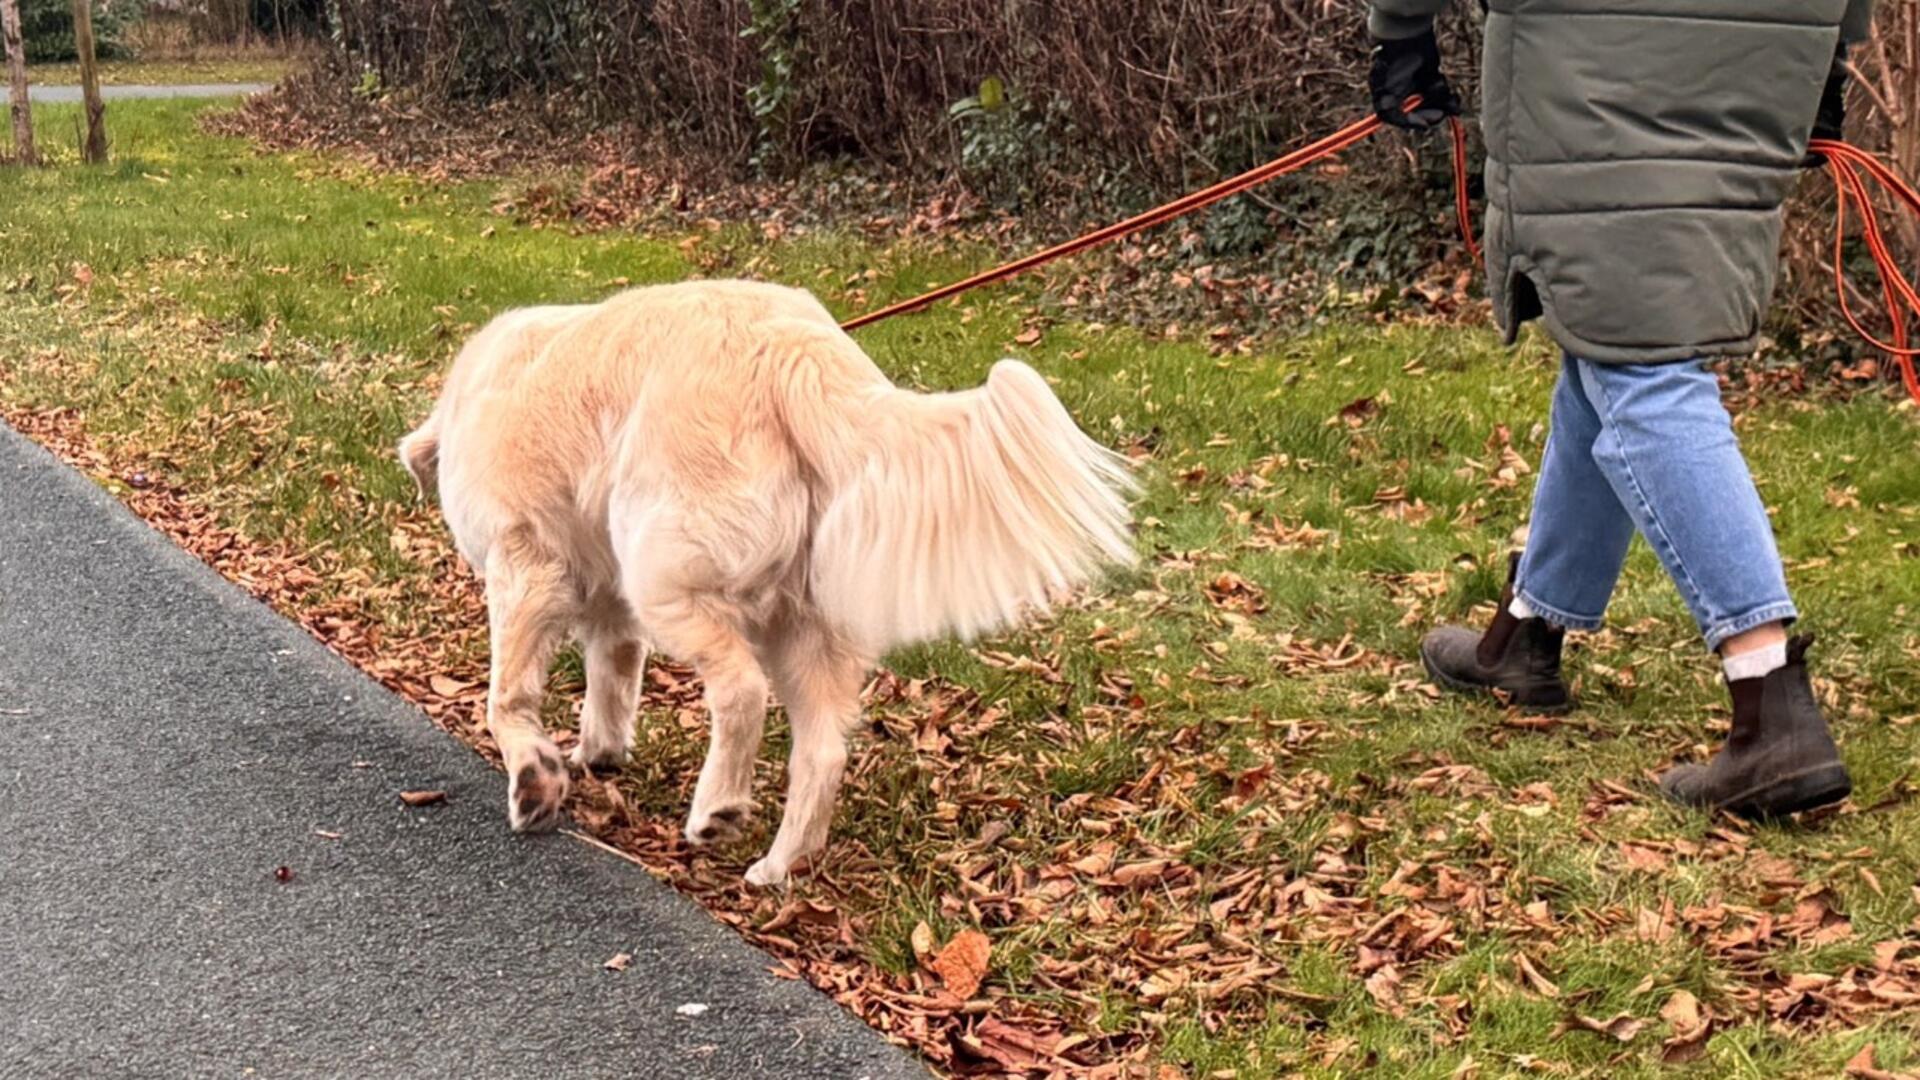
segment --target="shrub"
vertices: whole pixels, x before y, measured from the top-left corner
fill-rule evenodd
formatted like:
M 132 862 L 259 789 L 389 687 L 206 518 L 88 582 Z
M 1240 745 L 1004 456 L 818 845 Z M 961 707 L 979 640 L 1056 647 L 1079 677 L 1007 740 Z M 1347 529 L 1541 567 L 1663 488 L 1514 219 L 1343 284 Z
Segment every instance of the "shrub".
M 352 67 L 375 69 L 382 85 L 414 89 L 430 98 L 489 100 L 524 92 L 563 94 L 589 119 L 637 118 L 676 135 L 676 144 L 735 165 L 782 173 L 822 158 L 851 155 L 920 173 L 942 173 L 993 156 L 993 175 L 1004 180 L 1006 161 L 986 140 L 1027 135 L 1000 130 L 1041 121 L 1052 145 L 1035 167 L 1059 151 L 1160 184 L 1216 171 L 1206 152 L 1228 135 L 1250 151 L 1268 149 L 1362 112 L 1366 46 L 1362 5 L 1353 0 L 1141 0 L 1123 5 L 1090 0 L 332 0 L 333 42 Z M 1017 108 L 1007 115 L 949 116 L 988 79 L 998 79 Z M 1455 33 L 1459 71 L 1469 71 L 1473 33 Z
M 24 43 L 28 61 L 32 63 L 72 61 L 77 58 L 70 0 L 21 0 L 20 10 Z M 124 58 L 132 54 L 126 44 L 126 30 L 141 18 L 141 4 L 136 0 L 92 0 L 93 26 L 97 57 L 104 59 Z

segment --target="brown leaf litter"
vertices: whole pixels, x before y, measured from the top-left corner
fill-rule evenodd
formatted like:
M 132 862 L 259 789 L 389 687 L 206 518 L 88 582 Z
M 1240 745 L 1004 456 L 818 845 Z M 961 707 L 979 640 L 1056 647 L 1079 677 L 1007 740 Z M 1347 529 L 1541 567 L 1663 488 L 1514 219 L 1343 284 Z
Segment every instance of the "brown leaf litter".
M 1325 733 L 1317 720 L 1277 723 L 1266 761 L 1230 762 L 1188 730 L 1142 745 L 1126 781 L 1105 794 L 1071 794 L 1049 807 L 1073 832 L 1039 844 L 1017 826 L 1024 794 L 1000 774 L 1034 766 L 994 755 L 983 740 L 1008 719 L 1006 707 L 939 679 L 905 679 L 883 670 L 866 690 L 871 725 L 881 736 L 850 761 L 843 814 L 897 814 L 897 795 L 867 785 L 881 755 L 905 755 L 923 774 L 940 925 L 959 928 L 943 943 L 927 923 L 911 930 L 911 970 L 881 971 L 867 949 L 899 886 L 857 833 L 837 838 L 835 852 L 794 896 L 769 896 L 744 887 L 732 856 L 689 850 L 675 821 L 636 803 L 646 790 L 631 778 L 582 780 L 567 808 L 586 834 L 666 880 L 780 961 L 776 973 L 810 982 L 893 1040 L 916 1048 L 939 1073 L 1152 1077 L 1165 1016 L 1194 1015 L 1213 1028 L 1290 1019 L 1312 1027 L 1332 1001 L 1288 987 L 1287 956 L 1302 946 L 1334 951 L 1383 1012 L 1429 1023 L 1442 1046 L 1465 1036 L 1471 1003 L 1425 990 L 1428 968 L 1459 954 L 1471 934 L 1502 933 L 1516 945 L 1507 977 L 1524 992 L 1566 1003 L 1560 1034 L 1641 1046 L 1672 1063 L 1691 1061 L 1720 1027 L 1759 1020 L 1809 1032 L 1857 1024 L 1920 1007 L 1920 938 L 1874 942 L 1871 962 L 1830 974 L 1794 973 L 1795 952 L 1853 940 L 1857 932 L 1838 895 L 1737 830 L 1717 825 L 1703 840 L 1614 840 L 1606 856 L 1621 873 L 1658 875 L 1687 860 L 1734 859 L 1755 884 L 1759 907 L 1714 898 L 1683 909 L 1559 911 L 1500 860 L 1442 854 L 1488 828 L 1486 813 L 1435 826 L 1433 854 L 1402 858 L 1385 883 L 1370 879 L 1391 814 L 1395 801 L 1416 796 L 1528 812 L 1566 802 L 1579 807 L 1584 829 L 1609 827 L 1644 798 L 1620 784 L 1558 794 L 1542 783 L 1511 789 L 1441 754 L 1416 754 L 1346 790 L 1289 757 Z M 484 605 L 424 513 L 398 523 L 425 581 L 417 629 L 395 628 L 355 586 L 354 570 L 282 544 L 251 542 L 170 481 L 164 460 L 101 453 L 73 413 L 0 407 L 6 421 L 114 490 L 137 514 L 496 761 L 484 727 Z M 1556 944 L 1570 933 L 1695 943 L 1732 975 L 1709 1003 L 1674 990 L 1655 1018 L 1585 1015 L 1552 976 Z M 1253 837 L 1282 816 L 1323 815 L 1324 842 L 1296 858 L 1223 851 L 1204 864 L 1183 847 L 1157 845 L 1134 824 L 1145 815 L 1181 812 L 1204 781 L 1231 802 L 1241 836 Z M 1105 665 L 1094 705 L 1038 721 L 1063 743 L 1136 731 L 1160 683 Z M 704 724 L 699 685 L 684 668 L 659 664 L 648 673 L 648 721 L 695 732 Z M 1397 669 L 1349 638 L 1327 644 L 1286 638 L 1274 660 L 1287 673 Z M 1064 692 L 1060 647 L 1041 645 L 1024 654 L 982 652 L 983 663 L 1048 694 Z M 993 968 L 999 935 L 1056 924 L 1075 928 L 1066 938 L 1043 937 L 1019 986 Z M 1249 619 L 1262 594 L 1243 578 L 1205 576 L 1215 612 Z M 1111 1031 L 1100 1020 L 1114 995 L 1132 1002 L 1139 1016 Z M 1313 1036 L 1311 1054 L 1335 1062 L 1347 1051 L 1331 1032 Z M 647 782 L 676 784 L 686 763 L 669 762 Z M 1858 1077 L 1881 1077 L 1868 1053 L 1848 1066 Z M 1841 880 L 1869 881 L 1849 863 Z

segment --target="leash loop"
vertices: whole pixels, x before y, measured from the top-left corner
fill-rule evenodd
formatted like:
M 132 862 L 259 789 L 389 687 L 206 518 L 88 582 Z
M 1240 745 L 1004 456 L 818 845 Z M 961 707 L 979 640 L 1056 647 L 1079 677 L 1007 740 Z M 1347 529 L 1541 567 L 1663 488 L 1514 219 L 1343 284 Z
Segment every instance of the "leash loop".
M 1920 376 L 1916 375 L 1915 358 L 1920 351 L 1909 346 L 1908 318 L 1920 313 L 1920 292 L 1900 269 L 1883 232 L 1864 173 L 1911 212 L 1920 215 L 1920 194 L 1874 155 L 1840 140 L 1814 139 L 1808 149 L 1823 156 L 1835 182 L 1837 198 L 1833 272 L 1840 306 L 1844 318 L 1864 341 L 1890 355 L 1898 367 L 1907 393 L 1920 403 Z M 1857 207 L 1860 215 L 1862 235 L 1874 264 L 1892 326 L 1892 342 L 1883 341 L 1867 329 L 1851 309 L 1844 254 L 1847 220 L 1850 207 Z

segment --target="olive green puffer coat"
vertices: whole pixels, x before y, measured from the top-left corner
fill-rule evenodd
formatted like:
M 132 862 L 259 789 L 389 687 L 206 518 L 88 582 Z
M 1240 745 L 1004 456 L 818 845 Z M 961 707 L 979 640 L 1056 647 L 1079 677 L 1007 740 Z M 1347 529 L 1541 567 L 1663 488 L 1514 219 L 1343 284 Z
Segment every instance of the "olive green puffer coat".
M 1488 0 L 1483 68 L 1482 124 L 1487 148 L 1486 254 L 1494 312 L 1511 342 L 1523 322 L 1538 316 L 1560 345 L 1576 355 L 1598 362 L 1649 363 L 1752 351 L 1776 282 L 1783 201 L 1794 185 L 1838 39 L 1865 37 L 1873 0 Z M 1425 31 L 1448 0 L 1372 0 L 1371 30 L 1378 39 L 1404 38 Z

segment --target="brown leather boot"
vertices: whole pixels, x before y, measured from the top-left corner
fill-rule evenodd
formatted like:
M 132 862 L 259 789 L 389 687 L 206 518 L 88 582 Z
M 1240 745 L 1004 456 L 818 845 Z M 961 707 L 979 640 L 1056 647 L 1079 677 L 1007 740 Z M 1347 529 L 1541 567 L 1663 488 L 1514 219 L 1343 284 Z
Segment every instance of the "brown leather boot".
M 1513 595 L 1513 582 L 1519 560 L 1518 554 L 1510 556 L 1509 579 L 1492 623 L 1483 634 L 1460 626 L 1441 626 L 1428 633 L 1421 643 L 1421 654 L 1426 670 L 1437 683 L 1453 691 L 1492 695 L 1504 703 L 1543 713 L 1561 713 L 1573 707 L 1572 694 L 1559 673 L 1564 632 L 1541 618 L 1518 619 L 1509 611 Z
M 1707 765 L 1680 764 L 1661 777 L 1660 786 L 1665 796 L 1682 804 L 1730 812 L 1746 818 L 1777 817 L 1837 802 L 1850 795 L 1850 780 L 1813 693 L 1804 658 L 1813 637 L 1803 635 L 1789 641 L 1787 665 L 1765 676 L 1728 683 L 1734 708 L 1731 732 L 1723 748 Z

